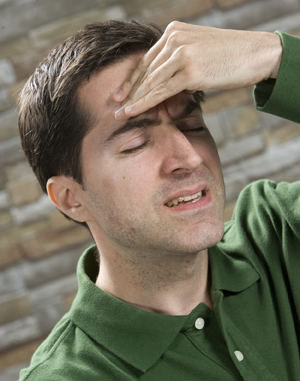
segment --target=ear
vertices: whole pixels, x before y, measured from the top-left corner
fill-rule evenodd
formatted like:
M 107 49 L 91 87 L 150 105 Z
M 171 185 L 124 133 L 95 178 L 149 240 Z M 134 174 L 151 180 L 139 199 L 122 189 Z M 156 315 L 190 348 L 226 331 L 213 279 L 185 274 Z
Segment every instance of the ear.
M 47 182 L 47 190 L 49 199 L 55 204 L 58 209 L 71 218 L 77 221 L 81 222 L 85 222 L 90 220 L 90 215 L 88 210 L 84 204 L 85 199 L 84 196 L 84 192 L 79 184 L 72 179 L 62 175 L 51 177 Z

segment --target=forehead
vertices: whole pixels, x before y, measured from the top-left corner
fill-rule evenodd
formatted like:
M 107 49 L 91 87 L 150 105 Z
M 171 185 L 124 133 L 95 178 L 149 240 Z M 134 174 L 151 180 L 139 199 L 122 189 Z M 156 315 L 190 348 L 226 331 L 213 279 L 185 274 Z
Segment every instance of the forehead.
M 112 95 L 118 88 L 130 75 L 137 66 L 143 54 L 139 54 L 125 59 L 123 61 L 115 63 L 102 70 L 94 75 L 86 82 L 79 87 L 78 92 L 79 101 L 84 108 L 95 117 L 101 112 L 102 117 L 109 113 L 113 117 L 113 111 L 120 107 L 120 104 L 113 101 Z
M 100 124 L 104 126 L 110 125 L 112 127 L 117 126 L 121 123 L 114 119 L 114 112 L 120 107 L 119 103 L 113 101 L 112 96 L 114 93 L 131 74 L 137 66 L 144 54 L 142 53 L 134 56 L 131 56 L 104 69 L 92 76 L 89 81 L 80 86 L 78 90 L 79 102 L 91 117 L 93 126 Z M 164 102 L 171 115 L 172 113 L 172 109 L 174 114 L 183 107 L 189 100 L 193 99 L 193 96 L 182 93 L 169 99 Z

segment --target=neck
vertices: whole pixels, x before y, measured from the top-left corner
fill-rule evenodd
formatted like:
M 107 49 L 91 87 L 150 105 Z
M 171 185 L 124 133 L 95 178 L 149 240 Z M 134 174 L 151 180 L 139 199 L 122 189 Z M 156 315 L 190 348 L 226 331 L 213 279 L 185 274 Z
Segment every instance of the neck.
M 212 304 L 210 296 L 210 281 L 207 249 L 195 254 L 171 256 L 165 258 L 162 256 L 158 259 L 145 260 L 145 258 L 153 258 L 144 254 L 145 253 L 129 257 L 121 255 L 119 251 L 110 251 L 109 255 L 105 255 L 105 251 L 100 249 L 101 257 L 100 269 L 96 284 L 100 288 L 106 292 L 130 304 L 147 311 L 170 315 L 188 315 L 199 303 L 204 302 L 212 309 Z

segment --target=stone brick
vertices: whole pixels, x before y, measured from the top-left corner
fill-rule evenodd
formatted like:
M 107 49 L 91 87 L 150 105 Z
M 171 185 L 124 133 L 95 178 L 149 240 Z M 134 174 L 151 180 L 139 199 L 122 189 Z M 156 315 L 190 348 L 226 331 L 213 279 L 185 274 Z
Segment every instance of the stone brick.
M 165 26 L 171 22 L 175 20 L 183 21 L 196 16 L 207 11 L 213 7 L 213 0 L 201 0 L 203 1 L 193 0 L 186 1 L 180 0 L 175 0 L 167 3 L 165 6 L 159 6 L 153 9 L 144 9 L 142 13 L 143 16 L 147 22 L 154 22 L 161 26 Z
M 268 175 L 268 178 L 278 183 L 279 182 L 283 181 L 290 182 L 299 181 L 300 177 L 300 162 L 296 162 L 290 168 L 286 168 L 275 173 Z
M 58 19 L 89 9 L 97 5 L 97 0 L 87 0 L 83 1 L 79 0 L 53 0 L 50 2 L 47 0 L 41 0 L 37 1 L 33 0 L 29 0 L 25 1 L 21 1 L 15 2 L 10 6 L 2 9 L 0 15 L 0 24 L 2 28 L 0 37 L 0 41 L 7 41 L 25 34 L 31 29 Z
M 236 89 L 234 90 L 222 91 L 214 95 L 207 97 L 206 101 L 202 106 L 204 114 L 205 115 L 210 113 L 215 112 L 223 108 L 229 107 L 241 104 L 252 101 L 247 90 L 245 89 Z
M 11 381 L 15 381 L 19 379 L 19 374 L 22 369 L 28 367 L 30 362 L 29 361 L 27 362 L 22 362 L 24 363 L 14 365 L 1 371 L 0 372 L 0 380 Z
M 7 211 L 3 211 L 5 212 L 0 212 L 0 231 L 7 227 L 11 225 L 12 221 L 12 219 L 10 213 Z
M 10 266 L 16 262 L 17 262 L 22 258 L 22 254 L 19 247 L 15 244 L 13 243 L 10 245 L 1 245 L 0 265 L 0 269 L 5 267 Z
M 275 129 L 268 129 L 264 131 L 264 136 L 266 141 L 268 145 L 273 145 L 280 144 L 284 142 L 295 138 L 300 136 L 300 132 L 299 125 L 295 123 L 291 122 L 290 122 L 279 128 Z
M 300 152 L 299 148 L 300 142 L 300 138 L 295 138 L 294 140 L 290 140 L 280 145 L 270 146 L 267 150 L 260 154 L 254 157 L 246 159 L 239 163 L 239 171 L 247 178 L 249 182 L 261 178 L 269 178 L 273 175 L 281 171 L 285 171 L 290 169 L 294 166 L 297 166 L 300 161 Z
M 26 37 L 21 37 L 7 43 L 3 44 L 0 45 L 0 59 L 6 58 L 10 58 L 16 55 L 24 53 L 29 51 L 30 46 L 29 43 L 29 39 Z
M 7 88 L 0 88 L 0 112 L 6 110 L 12 106 L 12 100 L 9 92 Z
M 24 161 L 24 154 L 21 146 L 20 139 L 19 137 L 14 137 L 1 142 L 0 143 L 0 162 L 2 162 L 2 164 L 12 164 L 18 161 L 23 159 Z
M 16 267 L 12 267 L 5 270 L 0 271 L 0 294 L 4 295 L 5 294 L 11 293 L 19 290 L 23 288 L 24 287 L 24 283 L 22 278 Z
M 77 294 L 77 292 L 72 292 L 71 294 L 67 295 L 64 299 L 65 304 L 67 311 L 69 311 L 75 298 Z
M 300 37 L 300 29 L 292 29 L 291 33 L 296 36 Z M 298 17 L 300 17 L 300 13 L 299 12 Z
M 40 325 L 43 334 L 48 334 L 52 330 L 55 325 L 63 316 L 67 311 L 63 302 L 62 297 L 56 296 L 47 300 L 47 304 L 40 308 L 36 309 L 35 313 L 38 318 Z
M 61 213 L 57 210 L 55 210 L 51 215 L 49 218 L 49 222 L 51 227 L 51 230 L 55 231 L 65 229 L 74 226 L 75 222 L 69 220 Z
M 42 337 L 42 336 L 37 317 L 33 316 L 30 316 L 25 318 L 0 326 L 0 352 L 7 350 L 14 347 Z
M 222 112 L 218 112 L 207 114 L 204 118 L 205 123 L 214 139 L 217 145 L 219 145 L 224 142 L 225 138 L 225 136 L 223 126 L 223 114 L 225 114 L 221 111 Z
M 9 87 L 9 89 L 10 97 L 15 106 L 16 105 L 18 101 L 19 95 L 24 85 L 24 82 L 17 82 Z
M 9 201 L 7 192 L 3 190 L 4 191 L 0 191 L 0 210 L 4 210 L 9 208 Z
M 240 161 L 246 157 L 260 153 L 264 148 L 264 143 L 262 138 L 258 135 L 249 136 L 236 140 L 228 141 L 224 146 L 219 149 L 219 154 L 221 159 L 222 165 L 227 165 L 235 161 Z
M 13 66 L 10 60 L 8 59 L 3 59 L 1 60 L 0 61 L 0 87 L 3 86 L 7 86 L 12 84 L 16 81 L 16 77 Z
M 7 351 L 6 353 L 0 354 L 0 370 L 22 363 L 29 361 L 36 350 L 40 345 L 42 342 L 42 340 L 36 340 L 26 344 L 20 346 L 20 347 Z M 7 381 L 7 379 L 1 378 L 1 372 L 0 374 L 0 379 Z
M 252 106 L 244 106 L 236 107 L 228 109 L 224 112 L 223 127 L 226 132 L 227 136 L 232 138 L 241 136 L 246 134 L 254 130 L 259 128 L 260 124 L 259 123 L 258 111 Z
M 22 243 L 22 247 L 26 255 L 29 259 L 34 260 L 38 259 L 61 250 L 70 248 L 88 241 L 90 239 L 90 235 L 86 229 L 80 226 L 75 226 L 72 228 L 64 231 L 53 233 L 53 232 L 46 234 L 41 235 L 31 240 Z
M 30 302 L 27 296 L 24 294 L 18 295 L 11 294 L 0 297 L 0 325 L 6 324 L 13 321 L 23 318 L 32 314 L 32 310 Z
M 23 261 L 18 268 L 18 272 L 21 279 L 23 280 L 26 287 L 31 288 L 39 286 L 65 276 L 76 273 L 76 268 L 78 260 L 84 251 L 90 244 L 86 243 L 85 244 L 79 245 L 72 249 L 66 250 L 53 255 L 47 257 L 35 262 Z
M 2 141 L 8 139 L 12 137 L 18 136 L 18 117 L 17 113 L 15 109 L 12 109 L 0 114 L 0 141 Z
M 19 54 L 12 58 L 12 62 L 14 66 L 17 78 L 20 80 L 26 79 L 32 74 L 39 63 L 47 56 L 49 52 L 54 46 L 54 44 L 49 45 L 51 46 L 47 46 L 47 48 L 32 50 L 28 52 L 24 52 L 23 54 Z M 23 85 L 26 83 L 24 81 Z M 21 88 L 23 86 L 18 86 Z
M 38 235 L 46 232 L 48 233 L 50 229 L 49 221 L 46 219 L 42 219 L 44 220 L 33 222 L 34 223 L 29 223 L 24 226 L 15 226 L 4 234 L 2 236 L 0 242 L 0 250 L 1 254 L 3 249 L 4 251 L 5 246 L 10 246 L 8 245 L 16 244 L 23 241 L 32 239 Z
M 55 206 L 51 202 L 45 194 L 39 198 L 39 200 L 31 204 L 26 205 L 18 208 L 14 207 L 11 208 L 11 213 L 13 220 L 16 225 L 21 225 L 27 223 L 34 222 L 48 217 L 55 210 Z
M 32 304 L 35 309 L 39 308 L 43 308 L 47 306 L 51 300 L 59 295 L 63 298 L 68 295 L 77 291 L 78 287 L 77 278 L 76 274 L 73 274 L 48 283 L 39 287 L 33 288 L 35 289 L 30 290 L 29 295 L 30 300 Z
M 263 129 L 277 129 L 277 128 L 282 126 L 282 125 L 286 124 L 286 119 L 281 118 L 267 113 L 261 112 L 259 112 L 258 115 L 259 115 L 260 123 Z
M 226 202 L 229 203 L 237 199 L 240 192 L 247 184 L 247 180 L 243 173 L 241 173 L 238 169 L 238 167 L 234 166 L 237 170 L 234 172 L 228 173 L 225 168 L 224 175 L 224 179 L 226 191 Z
M 68 17 L 67 19 L 61 19 L 50 24 L 43 25 L 43 26 L 30 31 L 29 35 L 33 46 L 39 48 L 55 44 L 60 42 L 72 35 L 79 29 L 84 25 L 96 21 L 106 21 L 110 19 L 124 19 L 126 15 L 124 9 L 120 5 L 115 5 L 115 6 L 100 10 L 96 9 L 91 10 L 72 17 Z M 18 66 L 22 65 L 21 61 Z M 17 72 L 20 73 L 20 68 Z
M 300 6 L 298 0 L 287 0 L 283 1 L 273 0 L 265 0 L 263 1 L 248 2 L 236 8 L 230 9 L 230 11 L 224 12 L 220 9 L 216 9 L 203 16 L 190 20 L 194 23 L 199 25 L 216 27 L 230 29 L 248 29 L 256 25 L 263 23 L 266 19 L 266 15 L 269 20 L 276 17 L 281 17 L 285 14 L 299 10 Z
M 5 174 L 8 182 L 9 181 L 19 179 L 19 178 L 24 176 L 26 177 L 33 174 L 32 170 L 29 165 L 27 161 L 23 161 L 15 164 L 6 166 L 5 170 Z
M 10 198 L 12 205 L 17 207 L 25 205 L 36 201 L 41 197 L 42 191 L 36 179 L 33 174 L 26 177 L 22 177 L 19 179 L 13 180 L 7 183 L 7 188 Z
M 134 0 L 130 1 L 124 1 L 123 4 L 125 11 L 130 18 L 132 18 L 133 14 L 135 16 L 142 13 L 145 8 L 150 9 L 161 7 L 163 7 L 162 8 L 166 6 L 166 4 L 170 3 L 170 0 L 153 0 L 150 2 L 145 3 L 145 1 L 143 0 Z
M 226 203 L 224 211 L 224 215 L 223 218 L 224 222 L 230 221 L 231 220 L 235 205 L 236 205 L 236 201 L 232 201 L 234 202 Z
M 222 9 L 227 10 L 230 8 L 241 5 L 242 4 L 246 2 L 249 2 L 249 0 L 216 0 L 216 5 Z
M 296 11 L 286 15 L 282 15 L 276 18 L 277 19 L 272 19 L 266 22 L 262 22 L 262 23 L 252 28 L 249 29 L 251 30 L 265 31 L 274 32 L 275 30 L 279 30 L 296 35 L 298 35 L 296 31 L 300 32 L 299 28 L 299 24 L 300 12 Z

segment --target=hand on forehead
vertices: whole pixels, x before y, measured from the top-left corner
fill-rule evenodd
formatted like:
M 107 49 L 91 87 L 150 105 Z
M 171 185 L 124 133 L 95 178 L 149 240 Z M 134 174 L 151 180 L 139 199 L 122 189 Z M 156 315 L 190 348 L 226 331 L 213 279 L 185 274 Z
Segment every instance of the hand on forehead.
M 138 115 L 148 114 L 152 113 L 157 110 L 163 108 L 167 113 L 171 119 L 178 119 L 187 106 L 191 102 L 196 103 L 192 95 L 187 94 L 184 92 L 175 95 L 158 104 L 158 105 Z M 110 97 L 114 105 L 113 114 L 120 108 L 120 104 L 113 101 L 113 97 Z M 128 116 L 124 114 L 123 116 L 118 116 L 118 121 L 124 121 L 128 119 Z

